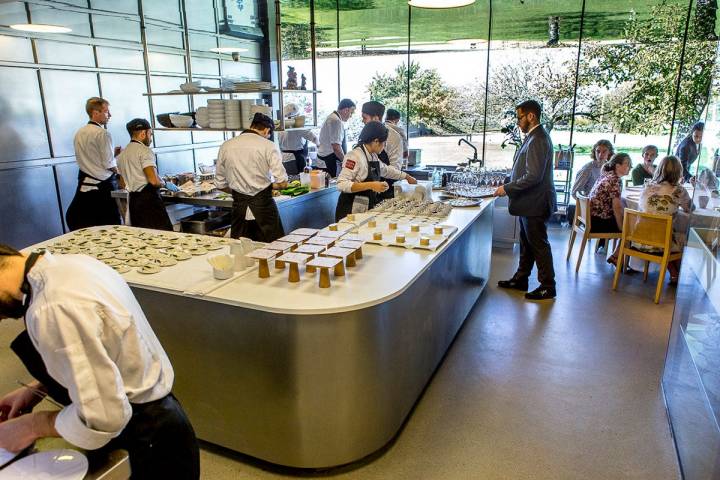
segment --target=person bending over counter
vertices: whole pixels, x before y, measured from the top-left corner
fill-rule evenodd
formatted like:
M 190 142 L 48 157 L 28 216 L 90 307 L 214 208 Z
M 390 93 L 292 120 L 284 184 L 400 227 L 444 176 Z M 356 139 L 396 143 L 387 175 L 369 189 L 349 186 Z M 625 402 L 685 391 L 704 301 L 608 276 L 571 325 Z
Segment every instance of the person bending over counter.
M 342 169 L 338 177 L 337 187 L 340 192 L 336 209 L 336 222 L 351 213 L 362 213 L 374 207 L 379 202 L 379 194 L 387 190 L 390 186 L 382 179 L 389 178 L 397 180 L 405 179 L 411 184 L 417 183 L 413 177 L 392 166 L 386 165 L 379 160 L 378 156 L 384 149 L 389 129 L 378 121 L 370 121 L 363 127 L 358 140 L 358 145 L 345 156 Z
M 41 437 L 61 437 L 81 449 L 94 450 L 105 446 L 128 450 L 133 479 L 151 479 L 168 478 L 194 480 L 199 478 L 199 449 L 193 429 L 185 413 L 171 392 L 175 373 L 166 354 L 129 287 L 120 274 L 96 259 L 83 255 L 55 255 L 39 251 L 26 256 L 9 246 L 0 244 L 0 319 L 24 318 L 26 328 L 10 345 L 35 381 L 4 396 L 0 401 L 0 448 L 13 452 L 21 451 Z M 32 411 L 45 394 L 64 406 L 60 411 Z
M 338 109 L 329 115 L 322 125 L 319 136 L 318 153 L 315 164 L 315 168 L 328 172 L 332 178 L 337 177 L 338 171 L 338 167 L 342 162 L 347 151 L 346 134 L 344 122 L 347 122 L 355 110 L 355 103 L 349 99 L 342 99 L 338 105 Z
M 279 212 L 271 190 L 286 188 L 288 177 L 282 163 L 282 156 L 275 143 L 269 140 L 274 128 L 273 120 L 262 113 L 256 113 L 249 130 L 244 130 L 241 134 L 223 143 L 218 154 L 215 181 L 216 187 L 233 195 L 231 234 L 232 238 L 246 237 L 257 241 L 271 242 L 283 236 L 284 232 Z
M 159 193 L 159 188 L 167 188 L 171 190 L 177 190 L 176 186 L 171 183 L 166 184 L 159 176 L 154 154 L 149 147 L 152 141 L 153 132 L 148 120 L 137 118 L 127 123 L 126 127 L 131 140 L 124 150 L 118 157 L 117 161 L 120 174 L 124 180 L 129 193 L 128 200 L 129 222 L 133 226 L 138 227 L 172 231 L 173 227 L 162 199 Z
M 77 189 L 74 197 L 67 210 L 66 217 L 68 228 L 72 231 L 87 227 L 105 225 L 120 225 L 121 218 L 116 201 L 112 197 L 112 191 L 118 189 L 117 168 L 115 158 L 120 154 L 120 147 L 114 148 L 111 135 L 105 128 L 111 117 L 108 100 L 98 97 L 92 97 L 86 101 L 86 111 L 90 119 L 86 125 L 79 129 L 74 138 L 74 147 L 76 159 L 79 168 Z
M 388 133 L 387 140 L 382 151 L 378 155 L 379 160 L 386 165 L 391 166 L 400 171 L 402 170 L 403 156 L 402 137 L 393 129 L 388 127 Z M 375 101 L 371 101 L 363 104 L 361 111 L 362 115 L 362 120 L 364 124 L 373 121 L 381 122 L 385 111 L 385 107 L 382 103 Z M 391 178 L 382 178 L 388 185 L 388 189 L 380 193 L 380 198 L 385 199 L 394 197 L 394 190 L 393 185 L 395 181 Z
M 675 152 L 675 156 L 679 159 L 683 167 L 684 171 L 683 177 L 684 181 L 688 181 L 693 176 L 691 172 L 691 166 L 699 156 L 699 146 L 702 141 L 704 129 L 704 122 L 697 122 L 692 127 L 690 132 L 678 145 Z

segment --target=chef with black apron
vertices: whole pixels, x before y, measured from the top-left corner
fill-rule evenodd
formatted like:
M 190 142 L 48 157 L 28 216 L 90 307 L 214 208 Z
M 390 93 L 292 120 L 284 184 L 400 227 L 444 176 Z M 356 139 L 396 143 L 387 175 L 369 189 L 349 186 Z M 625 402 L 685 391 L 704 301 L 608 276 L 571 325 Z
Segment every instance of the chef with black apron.
M 338 172 L 338 167 L 342 162 L 347 151 L 346 134 L 344 122 L 347 122 L 355 110 L 355 103 L 348 99 L 342 99 L 338 105 L 338 109 L 328 116 L 322 126 L 319 134 L 318 153 L 314 168 L 326 171 L 333 178 L 337 176 Z
M 256 113 L 252 121 L 251 127 L 235 137 L 223 143 L 219 150 L 216 168 L 215 181 L 217 188 L 233 194 L 231 238 L 244 237 L 263 242 L 271 242 L 283 236 L 284 232 L 278 209 L 272 194 L 273 189 L 286 188 L 288 176 L 283 166 L 281 154 L 276 145 L 268 139 L 272 135 L 274 127 L 272 119 L 262 113 Z
M 403 159 L 402 157 L 403 153 L 402 138 L 394 129 L 389 128 L 387 140 L 385 145 L 383 151 L 378 154 L 378 157 L 382 163 L 393 167 L 397 170 L 402 170 Z M 375 101 L 371 101 L 363 104 L 361 111 L 363 124 L 373 121 L 382 122 L 382 118 L 385 112 L 385 107 L 382 103 Z M 388 189 L 378 195 L 382 199 L 394 198 L 394 180 L 391 178 L 382 178 L 388 185 Z
M 129 222 L 132 226 L 138 227 L 172 231 L 173 227 L 162 199 L 159 193 L 160 188 L 167 188 L 171 190 L 177 190 L 176 186 L 170 183 L 166 184 L 159 176 L 154 154 L 149 147 L 152 141 L 152 128 L 148 121 L 140 118 L 132 119 L 126 126 L 131 141 L 117 159 L 119 172 L 124 180 L 129 193 L 128 200 Z
M 338 200 L 335 217 L 337 221 L 352 213 L 363 213 L 375 206 L 380 199 L 379 195 L 388 189 L 388 184 L 382 179 L 387 178 L 396 180 L 405 179 L 411 184 L 417 183 L 413 177 L 391 166 L 386 165 L 378 159 L 378 154 L 384 149 L 388 134 L 388 128 L 381 123 L 376 121 L 366 123 L 359 136 L 358 145 L 345 156 L 342 169 L 337 179 L 337 188 L 341 193 Z
M 79 129 L 74 138 L 74 145 L 76 160 L 79 168 L 78 177 L 78 185 L 73 199 L 66 212 L 66 221 L 70 231 L 92 226 L 121 224 L 121 218 L 116 201 L 110 193 L 118 188 L 117 168 L 115 158 L 120 152 L 120 147 L 114 148 L 110 133 L 105 128 L 111 116 L 108 101 L 99 97 L 92 97 L 86 103 L 86 111 L 91 120 L 86 125 Z
M 128 450 L 133 479 L 169 478 L 194 480 L 199 478 L 199 449 L 194 432 L 182 408 L 171 392 L 174 376 L 172 365 L 129 287 L 120 274 L 101 262 L 85 255 L 54 255 L 37 251 L 25 256 L 8 246 L 0 244 L 0 319 L 24 317 L 26 329 L 12 342 L 11 348 L 20 358 L 35 381 L 4 396 L 0 401 L 0 448 L 15 452 L 23 450 L 41 437 L 61 437 L 81 449 L 120 448 Z M 45 393 L 64 406 L 60 411 L 33 411 L 40 398 Z
M 319 142 L 317 138 L 310 129 L 293 129 L 295 130 L 279 132 L 278 138 L 281 150 L 283 154 L 283 163 L 288 174 L 293 175 L 303 172 L 306 166 L 308 155 L 308 141 L 317 145 Z

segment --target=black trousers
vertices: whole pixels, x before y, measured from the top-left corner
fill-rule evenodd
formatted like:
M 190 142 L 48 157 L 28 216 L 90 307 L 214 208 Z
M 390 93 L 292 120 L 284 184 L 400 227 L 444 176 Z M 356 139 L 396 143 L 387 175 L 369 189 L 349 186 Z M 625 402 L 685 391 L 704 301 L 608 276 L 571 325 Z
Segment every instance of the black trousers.
M 333 153 L 327 156 L 318 156 L 319 159 L 325 161 L 326 167 L 322 168 L 318 167 L 317 169 L 325 171 L 329 173 L 332 178 L 337 177 L 338 173 L 338 165 L 342 165 L 342 159 L 338 159 L 338 157 Z
M 532 271 L 534 265 L 537 265 L 538 273 L 538 279 L 542 287 L 555 287 L 555 278 L 552 253 L 547 233 L 547 217 L 523 217 L 519 217 L 520 227 L 520 254 L 519 265 L 514 277 L 518 279 L 529 277 Z

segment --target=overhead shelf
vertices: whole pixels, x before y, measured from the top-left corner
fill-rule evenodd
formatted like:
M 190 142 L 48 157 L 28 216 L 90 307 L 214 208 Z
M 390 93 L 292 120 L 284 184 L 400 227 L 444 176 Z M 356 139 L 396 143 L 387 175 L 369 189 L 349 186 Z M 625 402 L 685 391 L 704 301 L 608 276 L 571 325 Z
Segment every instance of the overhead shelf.
M 230 94 L 228 95 L 237 94 L 256 94 L 279 93 L 281 92 L 286 93 L 291 93 L 312 94 L 323 93 L 319 90 L 308 90 L 290 89 L 292 90 L 284 89 L 266 89 L 262 90 L 245 90 L 237 91 L 197 92 L 192 93 L 184 92 L 145 93 L 143 93 L 143 96 L 168 96 L 207 95 Z

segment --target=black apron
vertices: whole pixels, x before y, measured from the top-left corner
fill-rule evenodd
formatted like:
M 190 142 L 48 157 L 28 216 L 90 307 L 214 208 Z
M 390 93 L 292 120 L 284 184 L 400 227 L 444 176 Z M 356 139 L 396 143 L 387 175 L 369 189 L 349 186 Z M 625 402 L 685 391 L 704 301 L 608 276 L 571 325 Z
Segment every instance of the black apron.
M 379 202 L 379 194 L 371 190 L 360 191 L 362 192 L 350 193 L 341 192 L 339 196 L 336 208 L 335 218 L 336 222 L 345 217 L 351 213 L 364 213 L 360 210 L 365 209 L 365 203 L 367 202 L 367 210 L 371 209 Z M 368 173 L 365 179 L 360 182 L 382 181 L 380 173 L 380 162 L 372 160 L 368 156 L 363 146 L 360 146 L 365 156 L 368 166 Z M 358 204 L 354 212 L 353 206 L 356 202 Z
M 121 225 L 121 218 L 116 201 L 111 195 L 112 191 L 117 189 L 117 182 L 115 173 L 105 180 L 99 180 L 79 170 L 78 175 L 78 185 L 73 199 L 66 213 L 66 221 L 68 228 L 72 231 L 93 226 L 112 225 Z M 82 192 L 81 187 L 89 187 L 93 190 Z
M 284 231 L 278 208 L 272 196 L 272 184 L 255 195 L 246 195 L 233 190 L 232 193 L 233 199 L 231 233 L 232 238 L 246 237 L 256 241 L 269 242 L 276 240 L 284 235 Z M 245 220 L 246 212 L 249 208 L 256 220 Z
M 302 150 L 282 150 L 283 153 L 292 153 L 295 157 L 294 168 L 295 171 L 291 171 L 294 170 L 286 168 L 288 175 L 295 175 L 303 172 L 306 166 L 306 162 L 308 155 L 308 146 L 307 142 L 305 142 Z
M 328 172 L 332 178 L 336 178 L 338 174 L 343 162 L 343 158 L 338 158 L 334 152 L 326 156 L 322 156 L 318 155 L 319 159 L 324 161 L 326 166 L 325 168 L 317 168 L 321 170 Z M 343 137 L 341 145 L 344 154 L 348 151 L 347 146 L 347 141 L 346 132 L 343 128 Z M 335 110 L 334 114 L 342 121 L 340 116 Z
M 132 404 L 132 417 L 123 431 L 104 448 L 111 450 L 121 448 L 128 451 L 131 465 L 131 478 L 135 480 L 166 478 L 194 480 L 200 478 L 199 455 L 199 447 L 192 427 L 185 413 L 175 397 L 171 394 L 160 399 L 142 404 Z M 33 344 L 28 333 L 25 329 L 11 344 L 11 348 L 20 359 L 30 374 L 44 386 L 49 396 L 59 403 L 66 406 L 72 403 L 67 389 L 50 376 L 40 354 Z M 37 258 L 36 254 L 28 259 L 23 289 L 28 288 L 25 304 L 30 305 L 31 293 L 27 279 L 27 273 Z
M 394 198 L 394 186 L 395 180 L 384 178 L 381 179 L 388 183 L 389 187 L 386 191 L 378 194 L 379 199 L 389 199 Z M 389 156 L 383 148 L 383 151 L 378 154 L 378 158 L 386 165 L 390 165 Z

